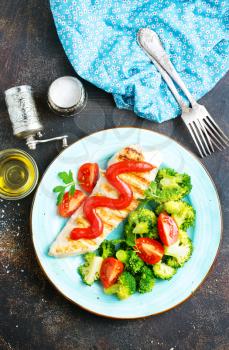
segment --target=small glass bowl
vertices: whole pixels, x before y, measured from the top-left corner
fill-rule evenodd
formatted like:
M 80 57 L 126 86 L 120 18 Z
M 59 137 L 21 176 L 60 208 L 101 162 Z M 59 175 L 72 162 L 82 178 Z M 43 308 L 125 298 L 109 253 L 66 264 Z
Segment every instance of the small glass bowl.
M 36 163 L 34 159 L 26 152 L 22 150 L 18 149 L 7 149 L 0 151 L 0 198 L 11 200 L 16 200 L 21 199 L 29 195 L 33 191 L 37 184 L 39 176 L 38 168 Z

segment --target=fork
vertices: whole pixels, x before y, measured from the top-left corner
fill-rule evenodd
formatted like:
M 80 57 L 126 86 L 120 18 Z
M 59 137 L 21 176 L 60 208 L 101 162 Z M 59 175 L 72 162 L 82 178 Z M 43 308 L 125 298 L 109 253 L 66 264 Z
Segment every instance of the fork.
M 220 150 L 224 149 L 229 143 L 229 139 L 223 132 L 215 122 L 205 107 L 197 103 L 197 102 L 187 88 L 172 64 L 160 41 L 158 36 L 152 29 L 144 28 L 139 30 L 137 36 L 137 40 L 140 46 L 155 65 L 159 71 L 169 87 L 181 108 L 182 112 L 181 117 L 189 131 L 202 158 L 205 156 L 209 155 L 215 151 L 214 147 Z M 191 108 L 186 106 L 185 102 L 179 94 L 172 80 L 173 79 L 187 97 L 191 105 Z

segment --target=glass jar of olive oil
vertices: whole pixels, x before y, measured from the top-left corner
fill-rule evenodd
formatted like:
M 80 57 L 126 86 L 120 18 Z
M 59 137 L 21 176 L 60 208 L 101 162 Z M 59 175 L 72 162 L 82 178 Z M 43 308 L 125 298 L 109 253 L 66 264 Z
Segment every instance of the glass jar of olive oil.
M 0 152 L 0 197 L 6 199 L 14 200 L 23 198 L 32 192 L 36 186 L 38 179 L 38 169 L 36 164 L 33 158 L 29 154 L 24 151 L 17 149 L 7 149 Z

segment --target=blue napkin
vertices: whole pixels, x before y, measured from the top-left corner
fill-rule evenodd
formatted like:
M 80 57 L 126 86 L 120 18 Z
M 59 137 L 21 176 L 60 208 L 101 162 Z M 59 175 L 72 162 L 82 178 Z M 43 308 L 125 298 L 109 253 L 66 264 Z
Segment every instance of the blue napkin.
M 102 0 L 50 0 L 51 8 L 60 40 L 71 63 L 78 74 L 95 85 L 113 94 L 117 107 L 134 110 L 137 115 L 157 122 L 161 122 L 176 117 L 180 112 L 177 103 L 157 70 L 136 42 L 136 34 L 141 27 L 148 27 L 156 31 L 177 70 L 192 93 L 198 99 L 211 89 L 227 71 L 229 67 L 229 59 L 228 42 L 226 38 L 226 28 L 228 21 L 227 1 L 215 0 L 204 1 L 200 0 L 182 0 L 178 1 L 170 0 Z

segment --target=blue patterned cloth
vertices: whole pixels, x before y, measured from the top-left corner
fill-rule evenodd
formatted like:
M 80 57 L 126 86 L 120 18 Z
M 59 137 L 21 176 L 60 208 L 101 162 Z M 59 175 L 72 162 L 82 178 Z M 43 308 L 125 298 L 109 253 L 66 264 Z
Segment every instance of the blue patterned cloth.
M 226 36 L 226 28 L 228 24 L 228 16 L 227 1 L 215 0 L 182 0 L 178 1 L 168 0 L 50 0 L 51 8 L 60 40 L 71 63 L 78 74 L 95 85 L 113 94 L 116 103 L 119 108 L 131 109 L 139 116 L 158 122 L 162 122 L 175 117 L 180 113 L 179 108 L 176 102 L 159 73 L 136 42 L 136 34 L 141 27 L 148 27 L 156 31 L 177 70 L 188 87 L 195 97 L 199 98 L 211 89 L 227 71 L 229 67 L 229 59 L 228 42 Z

